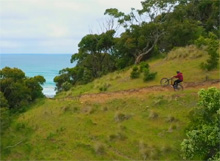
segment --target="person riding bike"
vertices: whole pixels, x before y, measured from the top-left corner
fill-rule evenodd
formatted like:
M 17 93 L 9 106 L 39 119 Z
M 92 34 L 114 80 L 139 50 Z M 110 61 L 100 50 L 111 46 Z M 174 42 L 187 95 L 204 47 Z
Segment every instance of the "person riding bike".
M 173 87 L 176 88 L 177 88 L 178 84 L 179 83 L 183 81 L 183 75 L 180 71 L 176 71 L 177 75 L 172 77 L 174 78 L 178 78 L 178 79 L 174 81 Z

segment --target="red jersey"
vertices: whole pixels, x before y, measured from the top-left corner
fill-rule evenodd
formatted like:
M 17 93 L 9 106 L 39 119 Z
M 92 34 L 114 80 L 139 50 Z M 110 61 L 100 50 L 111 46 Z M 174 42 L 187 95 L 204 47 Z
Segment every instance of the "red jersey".
M 179 80 L 183 81 L 183 77 L 182 73 L 179 73 L 175 76 L 174 77 L 179 79 Z

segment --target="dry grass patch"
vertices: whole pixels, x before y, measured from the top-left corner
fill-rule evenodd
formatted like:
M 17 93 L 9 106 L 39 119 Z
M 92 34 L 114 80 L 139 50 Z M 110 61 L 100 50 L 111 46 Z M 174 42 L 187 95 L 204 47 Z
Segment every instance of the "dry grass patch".
M 101 155 L 105 154 L 106 150 L 105 146 L 103 146 L 105 145 L 101 143 L 97 143 L 94 145 L 94 149 L 96 153 L 96 154 Z
M 203 50 L 198 49 L 195 45 L 189 45 L 191 46 L 184 47 L 180 47 L 176 48 L 169 52 L 168 56 L 167 56 L 166 60 L 181 59 L 187 59 L 185 58 L 194 59 L 201 57 L 207 53 Z
M 154 119 L 158 118 L 159 114 L 158 116 L 158 112 L 157 114 L 156 112 L 151 110 L 148 117 L 150 119 Z
M 121 122 L 125 120 L 127 120 L 131 118 L 131 115 L 128 115 L 121 112 L 116 112 L 115 117 L 114 115 L 114 120 L 117 122 Z

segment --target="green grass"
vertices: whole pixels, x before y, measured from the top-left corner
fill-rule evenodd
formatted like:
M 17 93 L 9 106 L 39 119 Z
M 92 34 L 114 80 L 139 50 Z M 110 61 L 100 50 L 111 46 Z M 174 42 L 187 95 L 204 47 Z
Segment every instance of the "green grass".
M 138 94 L 134 96 L 126 97 L 120 97 L 116 99 L 108 99 L 102 103 L 86 101 L 82 102 L 71 97 L 91 93 L 100 93 L 99 88 L 105 84 L 109 85 L 107 92 L 124 90 L 159 85 L 160 78 L 174 76 L 176 70 L 180 70 L 184 73 L 185 82 L 197 82 L 204 81 L 207 75 L 212 79 L 219 79 L 219 70 L 208 72 L 202 71 L 199 66 L 203 62 L 208 58 L 205 52 L 202 56 L 191 59 L 190 54 L 183 58 L 174 55 L 184 50 L 184 52 L 201 53 L 198 49 L 190 47 L 188 48 L 180 49 L 175 53 L 171 53 L 173 58 L 169 58 L 152 59 L 148 61 L 151 71 L 158 73 L 155 80 L 147 82 L 143 82 L 143 75 L 138 79 L 130 79 L 131 67 L 124 70 L 111 73 L 86 85 L 74 87 L 70 91 L 61 93 L 54 99 L 44 99 L 40 100 L 30 107 L 30 109 L 14 118 L 10 127 L 6 130 L 1 138 L 1 159 L 4 160 L 145 160 L 182 160 L 180 150 L 180 144 L 185 136 L 184 131 L 189 121 L 188 115 L 191 110 L 197 106 L 198 98 L 197 93 L 199 89 L 190 88 L 181 92 L 166 91 L 162 92 L 156 91 L 152 93 Z M 95 96 L 99 99 L 99 94 Z
M 213 70 L 208 72 L 201 69 L 200 66 L 201 63 L 206 61 L 208 57 L 207 52 L 200 50 L 193 46 L 189 46 L 184 48 L 178 48 L 170 52 L 167 57 L 163 58 L 155 59 L 148 60 L 147 62 L 150 66 L 150 70 L 153 72 L 157 72 L 156 78 L 154 80 L 146 82 L 143 81 L 143 74 L 137 79 L 131 79 L 130 74 L 132 70 L 132 67 L 119 71 L 114 72 L 95 80 L 92 82 L 84 85 L 73 87 L 70 91 L 57 94 L 57 97 L 77 96 L 78 95 L 92 93 L 100 93 L 99 88 L 103 86 L 104 84 L 108 84 L 109 86 L 106 90 L 110 92 L 115 91 L 146 87 L 155 85 L 159 85 L 160 79 L 164 77 L 168 77 L 169 78 L 175 75 L 177 70 L 179 70 L 183 73 L 184 77 L 184 82 L 200 82 L 204 81 L 208 78 L 209 80 L 218 79 L 220 78 L 220 73 L 219 69 Z M 185 54 L 184 58 L 180 56 L 181 54 Z
M 184 129 L 188 121 L 187 115 L 192 108 L 196 106 L 197 98 L 197 94 L 191 95 L 196 91 L 184 91 L 183 93 L 165 92 L 162 94 L 143 95 L 142 97 L 134 98 L 113 99 L 104 103 L 83 103 L 73 100 L 57 101 L 59 100 L 45 100 L 44 104 L 37 104 L 18 118 L 8 130 L 6 135 L 2 139 L 2 159 L 11 160 L 35 160 L 54 160 L 65 159 L 74 160 L 125 160 L 134 159 L 139 160 L 143 159 L 145 153 L 149 153 L 148 159 L 180 160 L 179 146 L 184 136 Z M 25 140 L 20 144 L 12 148 L 4 149 L 4 148 L 15 144 L 22 140 Z M 144 142 L 148 148 L 144 149 L 140 149 L 140 142 Z M 155 118 L 148 117 L 152 111 L 159 115 Z M 170 122 L 166 120 L 172 116 L 176 119 Z M 124 119 L 117 120 L 120 114 L 124 115 Z M 148 150 L 149 151 L 142 154 L 141 150 Z M 169 131 L 173 125 L 174 129 Z M 168 151 L 164 150 L 164 147 L 168 149 Z

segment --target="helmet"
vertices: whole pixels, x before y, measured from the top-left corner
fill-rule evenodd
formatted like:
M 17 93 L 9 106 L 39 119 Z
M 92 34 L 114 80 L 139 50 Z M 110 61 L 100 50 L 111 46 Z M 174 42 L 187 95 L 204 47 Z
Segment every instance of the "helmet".
M 180 71 L 176 71 L 176 73 L 180 73 Z

